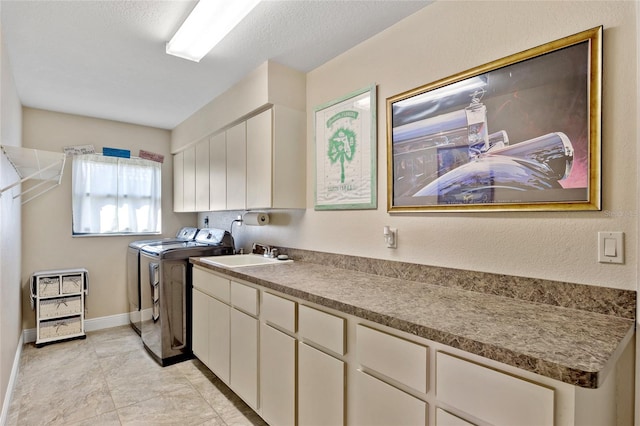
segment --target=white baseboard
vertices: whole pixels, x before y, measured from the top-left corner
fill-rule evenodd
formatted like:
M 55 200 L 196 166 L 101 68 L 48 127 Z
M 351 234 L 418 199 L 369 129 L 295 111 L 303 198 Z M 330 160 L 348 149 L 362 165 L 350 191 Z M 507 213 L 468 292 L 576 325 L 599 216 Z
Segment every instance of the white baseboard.
M 84 323 L 85 325 L 85 332 L 95 331 L 129 324 L 129 313 L 124 313 L 105 317 L 86 319 Z M 32 343 L 36 341 L 37 335 L 36 328 L 28 329 L 23 330 L 23 341 L 21 347 L 23 343 Z
M 129 324 L 129 314 L 127 313 L 85 320 L 85 332 L 93 331 L 121 326 Z
M 0 414 L 0 425 L 6 425 L 8 419 L 9 407 L 11 402 L 16 381 L 18 376 L 19 370 L 20 359 L 24 342 L 24 335 L 22 335 L 19 340 L 18 345 L 14 359 L 13 364 L 4 399 L 2 407 L 2 411 Z

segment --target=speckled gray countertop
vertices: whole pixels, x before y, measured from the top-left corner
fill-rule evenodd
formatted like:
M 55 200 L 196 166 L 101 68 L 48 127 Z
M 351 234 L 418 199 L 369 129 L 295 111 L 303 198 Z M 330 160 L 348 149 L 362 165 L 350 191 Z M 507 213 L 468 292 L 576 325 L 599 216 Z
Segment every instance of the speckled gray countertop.
M 635 323 L 634 319 L 529 301 L 441 285 L 431 284 L 302 261 L 287 264 L 234 268 L 216 267 L 192 258 L 194 264 L 298 298 L 381 324 L 519 368 L 581 387 L 596 388 L 601 384 L 620 353 L 633 334 Z

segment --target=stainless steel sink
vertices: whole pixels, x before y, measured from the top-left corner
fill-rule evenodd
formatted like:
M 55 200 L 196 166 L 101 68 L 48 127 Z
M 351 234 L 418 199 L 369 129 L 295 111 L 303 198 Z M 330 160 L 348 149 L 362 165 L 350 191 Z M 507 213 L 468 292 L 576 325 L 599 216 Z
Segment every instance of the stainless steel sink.
M 199 260 L 205 263 L 217 266 L 232 268 L 250 266 L 269 265 L 276 264 L 293 263 L 292 259 L 284 260 L 280 260 L 276 258 L 269 258 L 256 254 L 247 254 L 243 255 L 229 255 L 219 256 L 201 257 Z

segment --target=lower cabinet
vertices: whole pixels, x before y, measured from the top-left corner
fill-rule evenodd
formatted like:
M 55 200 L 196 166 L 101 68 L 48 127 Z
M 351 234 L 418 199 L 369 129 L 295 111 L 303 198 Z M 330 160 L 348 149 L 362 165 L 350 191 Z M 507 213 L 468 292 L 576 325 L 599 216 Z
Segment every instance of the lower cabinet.
M 327 426 L 348 425 L 366 426 L 385 425 L 436 426 L 479 425 L 566 426 L 591 423 L 616 424 L 616 374 L 612 373 L 600 388 L 587 390 L 548 378 L 351 316 L 330 310 L 253 285 L 247 285 L 194 266 L 193 311 L 193 351 L 197 357 L 271 425 Z M 632 355 L 624 362 L 633 363 Z
M 230 379 L 229 386 L 249 405 L 255 409 L 258 407 L 258 320 L 236 309 L 231 309 L 230 364 Z
M 330 426 L 344 425 L 344 409 L 345 399 L 344 395 L 345 377 L 345 363 L 300 341 L 298 348 L 298 421 L 299 425 Z
M 356 374 L 355 386 L 357 390 L 352 394 L 355 424 L 363 426 L 388 425 L 416 425 L 427 426 L 428 406 L 426 402 L 397 387 L 401 386 L 425 396 L 428 389 L 428 347 L 358 324 L 356 328 L 356 350 L 359 369 Z M 373 377 L 372 373 L 380 377 Z
M 341 317 L 301 304 L 298 311 L 299 328 L 297 336 L 300 340 L 298 354 L 298 421 L 300 425 L 345 425 L 345 385 L 346 363 L 340 359 L 346 352 L 346 320 Z
M 442 352 L 437 352 L 437 386 L 436 393 L 439 401 L 462 411 L 491 424 L 508 426 L 516 424 L 523 426 L 554 425 L 554 390 L 468 361 Z
M 296 406 L 296 339 L 266 324 L 262 323 L 260 330 L 260 388 L 262 417 L 271 425 L 292 426 L 296 424 L 295 410 Z
M 208 318 L 209 322 L 209 368 L 224 382 L 230 384 L 230 360 L 229 356 L 230 350 L 230 307 L 217 299 L 211 298 L 208 306 L 209 314 Z
M 213 372 L 225 383 L 229 384 L 230 361 L 229 357 L 230 337 L 230 307 L 225 304 L 195 288 L 192 293 L 193 297 L 192 320 L 192 349 L 194 354 Z
M 353 401 L 355 425 L 362 426 L 414 425 L 426 426 L 428 408 L 427 403 L 363 372 L 358 371 L 357 375 L 355 397 Z
M 358 362 L 361 366 L 425 395 L 428 389 L 428 347 L 359 324 L 356 328 L 356 349 Z
M 194 287 L 192 294 L 192 351 L 207 367 L 209 363 L 209 356 L 208 352 L 209 340 L 208 313 L 208 301 L 212 298 Z
M 254 409 L 258 409 L 258 351 L 259 321 L 253 315 L 257 315 L 258 293 L 256 289 L 207 272 L 195 267 L 193 273 L 192 348 L 195 355 L 219 378 L 228 385 Z M 241 311 L 237 307 L 244 309 L 252 314 Z

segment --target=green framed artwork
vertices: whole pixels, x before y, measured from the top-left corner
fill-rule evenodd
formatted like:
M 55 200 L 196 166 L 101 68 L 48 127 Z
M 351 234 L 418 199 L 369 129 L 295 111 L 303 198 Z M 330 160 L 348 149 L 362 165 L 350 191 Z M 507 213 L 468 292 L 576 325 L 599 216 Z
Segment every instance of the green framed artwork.
M 377 209 L 377 197 L 376 170 L 377 160 L 376 85 L 372 84 L 368 87 L 351 93 L 341 98 L 315 108 L 314 115 L 316 181 L 315 186 L 315 210 Z

